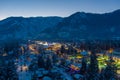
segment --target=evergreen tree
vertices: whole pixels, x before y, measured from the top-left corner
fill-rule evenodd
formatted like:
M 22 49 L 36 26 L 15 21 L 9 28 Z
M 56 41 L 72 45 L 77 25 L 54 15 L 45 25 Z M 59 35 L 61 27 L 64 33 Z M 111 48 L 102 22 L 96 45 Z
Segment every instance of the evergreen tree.
M 65 46 L 63 44 L 60 49 L 60 51 L 62 54 L 66 52 Z
M 6 74 L 6 80 L 18 80 L 18 75 L 16 71 L 16 66 L 15 66 L 13 61 L 9 61 L 7 65 L 6 66 L 6 72 L 7 76 Z
M 82 61 L 82 66 L 80 70 L 80 74 L 84 75 L 86 73 L 87 65 L 85 58 L 83 56 Z
M 43 57 L 40 55 L 38 58 L 38 67 L 40 68 L 44 68 L 45 63 Z
M 4 65 L 5 61 L 3 58 L 5 57 L 1 56 L 0 57 L 0 80 L 5 80 L 6 72 L 5 67 L 5 63 Z
M 30 63 L 29 69 L 30 71 L 34 71 L 38 68 L 36 63 L 33 61 L 31 65 Z
M 73 54 L 74 50 L 73 52 L 73 47 L 72 46 L 68 46 L 68 54 Z
M 52 63 L 50 57 L 47 57 L 46 66 L 45 64 L 45 69 L 49 70 L 50 69 L 52 68 Z
M 38 75 L 36 73 L 32 76 L 32 80 L 37 80 L 38 79 Z
M 53 54 L 52 59 L 54 65 L 58 60 L 58 56 L 55 54 Z
M 101 70 L 100 76 L 99 80 L 105 80 L 104 72 L 104 68 L 102 69 Z
M 99 80 L 99 75 L 98 71 L 99 71 L 97 57 L 95 51 L 92 51 L 91 55 L 90 56 L 90 63 L 88 67 L 88 79 L 91 80 Z
M 115 60 L 111 59 L 107 62 L 107 66 L 104 71 L 104 76 L 105 80 L 116 80 L 117 79 L 116 75 L 117 77 L 117 68 L 114 63 L 114 61 Z
M 5 66 L 0 66 L 0 80 L 5 80 L 6 75 L 6 71 L 4 67 Z

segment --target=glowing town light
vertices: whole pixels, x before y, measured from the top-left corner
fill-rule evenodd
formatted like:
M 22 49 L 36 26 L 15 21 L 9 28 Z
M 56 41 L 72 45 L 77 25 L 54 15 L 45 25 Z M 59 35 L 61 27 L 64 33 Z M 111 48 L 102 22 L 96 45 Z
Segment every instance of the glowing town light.
M 22 70 L 24 71 L 28 70 L 28 66 L 24 66 L 26 65 L 22 66 Z
M 107 51 L 110 53 L 114 52 L 113 51 L 113 49 L 111 48 Z

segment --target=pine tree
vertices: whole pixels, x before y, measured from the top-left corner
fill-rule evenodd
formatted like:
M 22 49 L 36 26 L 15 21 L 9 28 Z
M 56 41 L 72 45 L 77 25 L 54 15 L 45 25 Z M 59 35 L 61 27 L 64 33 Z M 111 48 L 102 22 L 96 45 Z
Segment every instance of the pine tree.
M 45 69 L 49 70 L 50 69 L 52 68 L 52 63 L 50 57 L 48 57 L 46 63 Z
M 60 49 L 60 51 L 62 54 L 66 52 L 65 46 L 63 44 Z
M 31 71 L 35 71 L 37 69 L 37 65 L 34 61 L 31 65 L 30 63 L 29 70 Z
M 32 80 L 37 80 L 38 79 L 38 75 L 36 73 L 32 76 Z
M 5 68 L 2 66 L 0 66 L 0 80 L 5 80 L 6 74 Z
M 98 71 L 99 71 L 97 57 L 95 51 L 92 51 L 92 52 L 90 56 L 90 65 L 89 63 L 87 74 L 88 72 L 88 79 L 91 80 L 99 80 L 99 75 Z
M 13 61 L 9 61 L 7 65 L 6 66 L 6 71 L 7 77 L 6 75 L 6 80 L 18 80 L 18 75 L 16 71 L 16 68 Z
M 82 66 L 80 70 L 80 74 L 84 75 L 86 72 L 87 68 L 87 64 L 85 58 L 83 56 L 82 61 Z
M 74 54 L 78 52 L 72 47 L 74 46 L 69 46 L 68 49 L 68 54 Z
M 105 80 L 104 72 L 104 68 L 102 69 L 101 70 L 100 76 L 99 80 Z
M 105 68 L 104 73 L 105 80 L 116 80 L 117 76 L 116 78 L 117 75 L 117 71 L 116 73 L 117 68 L 114 63 L 114 61 L 115 60 L 111 59 L 107 62 L 107 67 Z
M 40 55 L 38 58 L 38 67 L 40 68 L 44 68 L 45 63 L 43 57 Z

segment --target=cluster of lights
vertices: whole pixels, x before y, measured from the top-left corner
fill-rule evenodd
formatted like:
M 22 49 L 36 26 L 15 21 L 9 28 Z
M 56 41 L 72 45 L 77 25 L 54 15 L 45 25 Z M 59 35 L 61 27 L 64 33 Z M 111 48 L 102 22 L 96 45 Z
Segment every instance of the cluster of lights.
M 73 70 L 78 71 L 80 70 L 80 68 L 74 65 L 72 65 L 69 67 Z

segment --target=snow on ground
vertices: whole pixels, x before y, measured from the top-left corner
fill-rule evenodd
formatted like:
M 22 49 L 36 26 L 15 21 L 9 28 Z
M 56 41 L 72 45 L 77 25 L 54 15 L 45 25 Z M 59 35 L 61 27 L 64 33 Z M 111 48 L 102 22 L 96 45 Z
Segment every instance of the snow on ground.
M 62 68 L 57 68 L 58 72 L 60 72 L 66 80 L 73 80 L 71 76 L 65 72 L 64 73 L 64 69 Z
M 32 76 L 31 72 L 30 72 L 26 69 L 28 68 L 31 63 L 32 62 L 28 61 L 27 62 L 26 55 L 21 55 L 18 60 L 17 67 L 18 67 L 17 70 L 19 76 L 19 80 L 32 80 L 31 74 Z M 27 65 L 27 68 L 26 67 Z M 21 69 L 22 69 L 22 70 L 21 71 Z
M 17 67 L 18 65 L 17 71 L 19 76 L 19 80 L 32 80 L 32 73 L 27 70 L 23 70 L 23 68 L 20 68 L 25 66 L 29 67 L 30 63 L 31 65 L 31 61 L 32 60 L 28 61 L 27 62 L 26 55 L 21 55 L 18 60 Z M 61 75 L 65 78 L 63 79 L 69 80 L 73 80 L 71 76 L 65 72 L 64 68 L 54 67 L 56 68 L 55 71 L 59 72 L 61 74 L 63 74 Z M 40 73 L 39 74 L 38 76 L 40 76 L 44 74 L 47 74 L 49 72 L 44 70 L 43 69 L 42 74 Z M 51 80 L 51 78 L 50 78 L 46 76 L 46 78 L 45 76 L 43 80 Z M 35 58 L 36 57 L 30 54 L 29 55 L 31 59 Z M 42 70 L 38 71 L 37 72 L 42 72 L 40 71 Z M 21 69 L 22 69 L 22 70 L 21 71 Z
M 19 80 L 32 80 L 31 75 L 31 73 L 30 72 L 22 71 L 23 72 L 19 72 Z
M 42 79 L 45 80 L 53 80 L 49 77 L 46 76 Z

